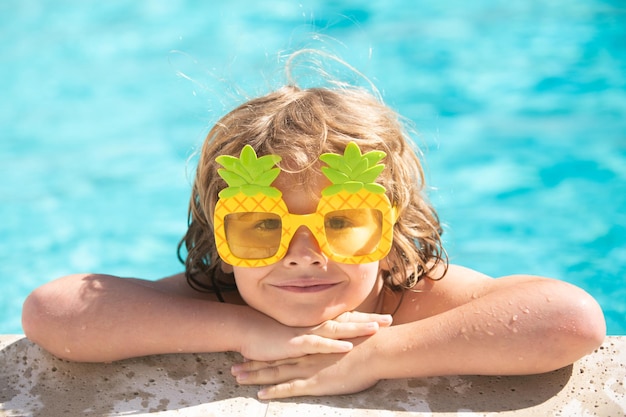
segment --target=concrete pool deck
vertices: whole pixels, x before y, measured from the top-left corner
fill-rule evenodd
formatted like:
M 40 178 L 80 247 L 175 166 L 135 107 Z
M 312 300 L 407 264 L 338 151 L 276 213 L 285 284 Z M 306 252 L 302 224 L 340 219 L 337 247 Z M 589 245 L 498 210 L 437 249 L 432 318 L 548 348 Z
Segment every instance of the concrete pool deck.
M 230 375 L 230 364 L 239 359 L 235 353 L 160 355 L 103 364 L 70 363 L 52 356 L 20 335 L 2 335 L 0 339 L 0 416 L 162 416 L 312 416 L 491 416 L 588 416 L 617 417 L 626 415 L 626 337 L 608 337 L 597 351 L 572 365 L 548 374 L 508 377 L 455 376 L 382 381 L 374 387 L 359 394 L 328 397 L 305 397 L 269 402 L 256 400 L 257 387 L 238 386 Z

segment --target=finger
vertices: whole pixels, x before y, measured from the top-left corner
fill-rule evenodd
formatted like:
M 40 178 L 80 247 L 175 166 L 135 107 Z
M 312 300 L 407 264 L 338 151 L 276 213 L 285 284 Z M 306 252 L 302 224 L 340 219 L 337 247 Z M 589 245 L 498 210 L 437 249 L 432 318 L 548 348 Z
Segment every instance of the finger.
M 298 357 L 306 354 L 327 353 L 344 353 L 348 352 L 353 348 L 353 344 L 351 342 L 343 340 L 337 340 L 333 337 L 332 332 L 326 336 L 311 334 L 299 336 L 290 341 L 293 348 L 294 354 L 289 357 Z M 338 335 L 334 335 L 338 339 L 343 337 Z
M 298 396 L 313 395 L 322 395 L 311 391 L 309 380 L 293 380 L 287 382 L 264 388 L 257 393 L 258 398 L 262 400 L 266 400 L 286 398 Z
M 281 355 L 281 359 L 297 358 L 312 354 L 333 354 L 346 353 L 352 350 L 354 346 L 352 342 L 344 340 L 338 340 L 333 338 L 323 337 L 318 335 L 308 334 L 296 336 L 294 338 L 288 341 L 288 347 Z M 259 358 L 262 362 L 264 358 Z
M 261 368 L 261 369 L 247 371 L 238 373 L 235 377 L 237 382 L 242 385 L 258 385 L 277 384 L 303 377 L 306 371 L 305 368 L 300 367 L 297 365 L 285 364 L 285 365 Z
M 299 358 L 288 358 L 288 359 L 272 361 L 248 361 L 241 363 L 233 364 L 231 367 L 231 373 L 235 376 L 243 372 L 250 372 L 272 367 L 287 365 L 293 365 L 299 363 Z
M 334 383 L 331 381 L 321 381 L 317 378 L 314 377 L 310 378 L 300 378 L 294 379 L 263 388 L 257 393 L 258 399 L 267 400 L 301 396 L 310 396 L 333 395 L 348 394 L 362 391 L 375 385 L 378 380 L 371 380 L 359 382 L 355 384 Z
M 364 323 L 375 322 L 384 327 L 391 325 L 393 318 L 390 314 L 363 313 L 356 311 L 349 311 L 351 312 L 346 312 L 335 318 L 334 321 L 345 323 L 351 322 L 354 323 Z
M 344 323 L 331 320 L 321 324 L 311 331 L 313 334 L 324 338 L 335 339 L 350 339 L 358 337 L 373 335 L 377 332 L 380 326 L 377 322 L 368 322 L 362 323 L 348 322 Z

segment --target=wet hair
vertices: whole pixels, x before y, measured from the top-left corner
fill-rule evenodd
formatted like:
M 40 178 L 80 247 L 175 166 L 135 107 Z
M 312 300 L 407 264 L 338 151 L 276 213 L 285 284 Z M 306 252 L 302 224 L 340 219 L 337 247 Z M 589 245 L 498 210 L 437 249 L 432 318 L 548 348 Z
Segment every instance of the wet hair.
M 386 188 L 390 201 L 398 208 L 399 216 L 394 228 L 393 246 L 385 261 L 389 270 L 381 271 L 386 286 L 394 290 L 412 287 L 422 278 L 440 279 L 429 274 L 441 263 L 447 269 L 447 257 L 441 242 L 442 229 L 436 212 L 425 196 L 424 172 L 418 156 L 420 152 L 414 146 L 398 114 L 367 90 L 360 88 L 304 88 L 288 85 L 266 95 L 246 102 L 222 117 L 209 132 L 201 150 L 190 201 L 187 232 L 179 244 L 179 258 L 183 245 L 188 253 L 184 261 L 187 280 L 194 289 L 216 292 L 221 299 L 221 291 L 236 288 L 232 279 L 222 273 L 213 235 L 213 214 L 219 191 L 228 185 L 216 173 L 219 166 L 215 161 L 216 156 L 227 154 L 237 156 L 245 144 L 251 145 L 259 155 L 276 154 L 283 158 L 278 167 L 292 174 L 291 179 L 306 188 L 313 171 L 319 173 L 319 156 L 324 152 L 342 153 L 349 142 L 355 141 L 364 153 L 373 150 L 382 150 L 388 155 L 382 162 L 387 166 L 377 180 Z

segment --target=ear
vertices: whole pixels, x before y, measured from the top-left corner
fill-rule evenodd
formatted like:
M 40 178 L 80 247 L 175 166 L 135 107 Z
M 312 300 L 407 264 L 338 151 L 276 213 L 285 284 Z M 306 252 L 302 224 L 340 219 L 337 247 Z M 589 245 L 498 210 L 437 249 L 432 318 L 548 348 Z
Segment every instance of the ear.
M 223 273 L 224 272 L 226 274 L 232 274 L 233 272 L 233 266 L 223 261 L 220 262 L 220 267 Z

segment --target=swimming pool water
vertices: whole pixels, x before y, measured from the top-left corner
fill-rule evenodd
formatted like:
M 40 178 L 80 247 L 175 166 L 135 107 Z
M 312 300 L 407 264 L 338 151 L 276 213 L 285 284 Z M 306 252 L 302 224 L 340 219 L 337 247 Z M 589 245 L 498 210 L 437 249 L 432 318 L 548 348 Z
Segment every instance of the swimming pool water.
M 415 140 L 424 148 L 433 200 L 446 224 L 445 241 L 452 261 L 495 275 L 530 273 L 557 277 L 585 288 L 602 303 L 611 334 L 626 334 L 626 22 L 626 10 L 620 1 L 527 1 L 514 4 L 486 0 L 396 1 L 231 1 L 222 5 L 198 1 L 112 1 L 89 4 L 75 1 L 7 0 L 0 7 L 0 333 L 20 333 L 20 306 L 30 290 L 62 274 L 91 271 L 155 279 L 181 270 L 174 250 L 185 229 L 189 179 L 187 160 L 201 142 L 211 122 L 239 101 L 238 90 L 250 95 L 266 92 L 279 78 L 278 53 L 310 45 L 339 54 L 373 80 L 388 103 L 414 122 L 419 134 Z

